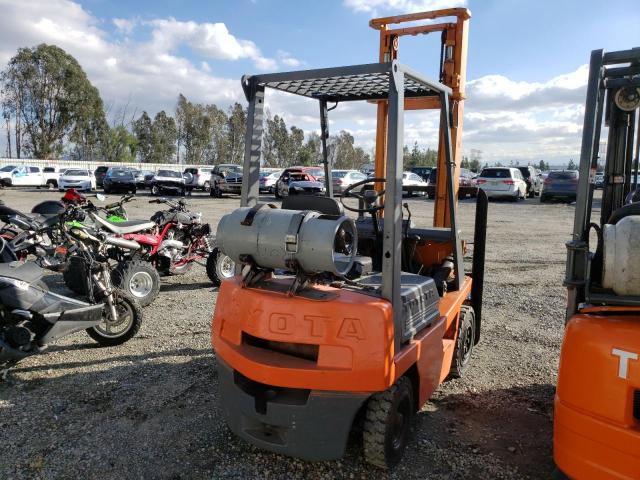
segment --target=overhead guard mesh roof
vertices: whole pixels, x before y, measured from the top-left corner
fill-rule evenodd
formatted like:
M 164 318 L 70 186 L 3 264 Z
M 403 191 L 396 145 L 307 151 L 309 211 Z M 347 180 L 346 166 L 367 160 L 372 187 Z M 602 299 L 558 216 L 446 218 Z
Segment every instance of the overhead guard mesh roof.
M 271 74 L 253 76 L 247 78 L 262 86 L 319 100 L 325 100 L 331 102 L 384 99 L 388 98 L 392 66 L 397 65 L 399 69 L 405 72 L 404 81 L 404 97 L 421 97 L 439 95 L 440 91 L 450 92 L 449 88 L 439 83 L 427 79 L 413 72 L 406 67 L 395 63 L 382 63 L 333 68 Z

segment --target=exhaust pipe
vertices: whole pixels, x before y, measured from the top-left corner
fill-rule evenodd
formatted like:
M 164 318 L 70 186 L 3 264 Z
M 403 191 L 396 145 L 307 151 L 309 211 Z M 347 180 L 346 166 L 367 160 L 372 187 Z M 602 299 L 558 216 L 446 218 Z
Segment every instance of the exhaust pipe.
M 105 240 L 105 243 L 115 246 L 131 250 L 137 250 L 141 248 L 141 246 L 138 242 L 124 239 L 119 237 L 108 236 Z

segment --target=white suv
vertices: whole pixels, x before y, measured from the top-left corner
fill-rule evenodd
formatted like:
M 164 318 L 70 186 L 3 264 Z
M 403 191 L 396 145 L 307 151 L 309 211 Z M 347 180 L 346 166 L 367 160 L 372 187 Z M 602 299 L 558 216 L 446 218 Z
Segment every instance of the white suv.
M 186 187 L 193 189 L 199 189 L 204 191 L 209 192 L 211 184 L 210 181 L 211 173 L 214 167 L 189 167 L 184 169 L 183 176 L 186 176 L 186 174 L 190 174 L 191 176 L 188 183 L 186 181 Z
M 492 167 L 488 168 L 484 168 L 480 174 L 476 179 L 477 186 L 485 192 L 489 198 L 509 198 L 515 201 L 525 198 L 527 190 L 527 185 L 519 169 L 510 167 Z

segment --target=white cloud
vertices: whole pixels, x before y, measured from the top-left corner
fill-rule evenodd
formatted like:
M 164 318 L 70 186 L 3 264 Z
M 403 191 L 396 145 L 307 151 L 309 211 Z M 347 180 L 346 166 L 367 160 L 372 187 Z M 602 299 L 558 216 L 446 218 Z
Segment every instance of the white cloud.
M 119 32 L 126 34 L 131 34 L 133 30 L 136 26 L 138 22 L 134 19 L 114 18 L 112 21 L 114 25 L 115 25 Z
M 466 0 L 344 0 L 344 5 L 349 8 L 357 12 L 361 12 L 372 13 L 380 11 L 390 11 L 406 13 L 410 13 L 457 7 L 466 5 Z
M 282 50 L 278 50 L 277 53 L 278 61 L 283 65 L 290 67 L 300 67 L 303 63 L 303 62 L 294 57 L 288 52 Z
M 254 60 L 257 67 L 261 69 L 269 69 L 278 65 L 274 60 L 264 57 L 254 42 L 237 38 L 231 34 L 224 23 L 197 23 L 192 21 L 184 22 L 172 18 L 151 20 L 146 23 L 152 26 L 152 43 L 156 49 L 172 51 L 181 44 L 186 44 L 201 55 L 212 59 L 237 60 L 246 58 Z

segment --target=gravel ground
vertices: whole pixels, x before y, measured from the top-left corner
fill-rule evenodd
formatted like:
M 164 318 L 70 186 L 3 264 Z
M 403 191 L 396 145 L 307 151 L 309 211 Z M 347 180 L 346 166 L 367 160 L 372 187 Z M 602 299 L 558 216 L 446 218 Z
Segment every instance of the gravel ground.
M 341 461 L 308 463 L 261 451 L 235 437 L 227 427 L 218 406 L 216 360 L 210 346 L 210 322 L 217 295 L 202 267 L 195 267 L 186 276 L 164 277 L 160 297 L 144 310 L 144 323 L 138 335 L 121 347 L 99 348 L 85 333 L 78 333 L 50 346 L 48 353 L 25 360 L 12 371 L 9 381 L 0 384 L 0 429 L 1 435 L 0 479 L 115 478 L 376 478 L 383 473 L 363 463 L 357 434 L 350 440 L 346 455 Z M 453 479 L 548 478 L 552 470 L 552 402 L 563 324 L 565 291 L 562 285 L 566 242 L 571 228 L 574 208 L 564 204 L 540 204 L 536 198 L 517 203 L 491 202 L 489 210 L 487 256 L 482 340 L 474 352 L 473 363 L 463 379 L 445 382 L 417 416 L 413 437 L 401 465 L 389 474 L 389 478 Z M 190 201 L 193 210 L 202 211 L 204 219 L 214 226 L 222 215 L 238 206 L 238 198 L 213 199 L 197 192 Z M 58 192 L 3 190 L 0 198 L 10 205 L 27 212 L 37 201 L 60 198 Z M 433 206 L 432 200 L 409 200 L 415 223 L 429 225 Z M 472 240 L 474 201 L 460 202 L 461 225 L 465 238 Z M 129 208 L 130 218 L 148 218 L 156 209 L 144 194 Z M 45 280 L 51 287 L 67 293 L 59 275 L 50 274 Z

